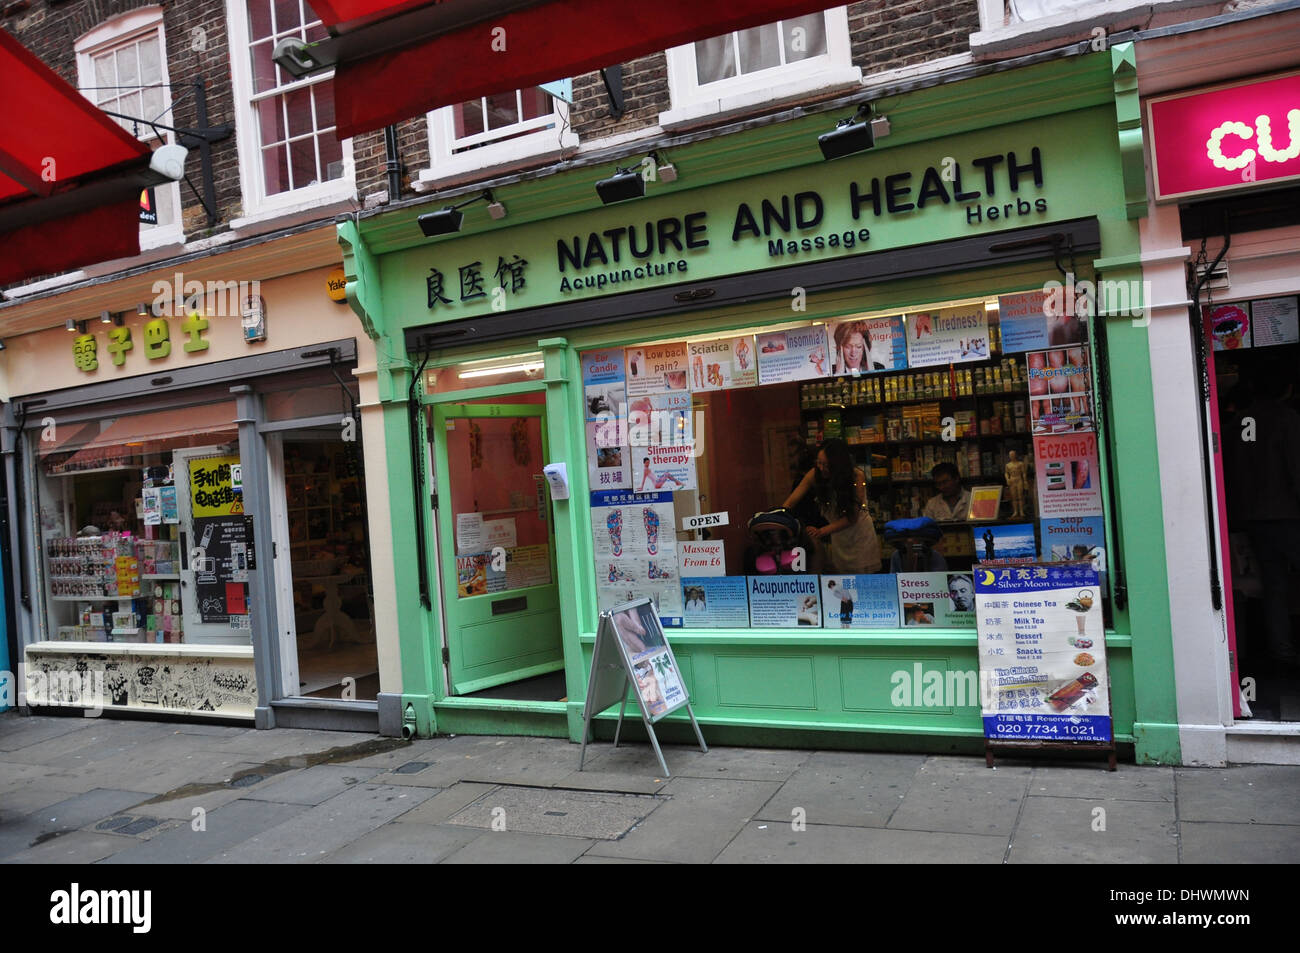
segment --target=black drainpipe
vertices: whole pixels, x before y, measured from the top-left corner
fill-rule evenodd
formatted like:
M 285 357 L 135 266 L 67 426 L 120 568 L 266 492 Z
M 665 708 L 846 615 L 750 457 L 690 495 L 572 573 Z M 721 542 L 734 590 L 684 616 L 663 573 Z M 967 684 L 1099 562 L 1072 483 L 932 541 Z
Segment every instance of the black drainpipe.
M 395 126 L 389 125 L 384 128 L 386 159 L 385 167 L 388 180 L 389 203 L 395 202 L 399 199 L 401 190 L 401 181 L 400 177 L 401 167 L 399 158 L 396 131 Z

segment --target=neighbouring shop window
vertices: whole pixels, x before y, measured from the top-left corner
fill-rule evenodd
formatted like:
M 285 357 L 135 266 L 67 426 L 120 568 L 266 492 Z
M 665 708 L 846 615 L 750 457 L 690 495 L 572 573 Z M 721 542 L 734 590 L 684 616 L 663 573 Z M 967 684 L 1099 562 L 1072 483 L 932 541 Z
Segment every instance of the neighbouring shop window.
M 203 644 L 250 644 L 248 576 L 256 567 L 256 541 L 252 519 L 244 515 L 242 463 L 238 455 L 235 403 L 219 403 L 61 425 L 53 418 L 28 436 L 35 446 L 41 566 L 45 604 L 45 638 L 68 641 Z
M 982 565 L 1043 561 L 1085 563 L 1105 572 L 1105 537 L 1087 312 L 1038 292 L 943 304 L 900 314 L 863 314 L 747 332 L 587 351 L 581 354 L 598 599 L 601 609 L 648 594 L 667 625 L 692 627 L 975 627 L 973 572 Z

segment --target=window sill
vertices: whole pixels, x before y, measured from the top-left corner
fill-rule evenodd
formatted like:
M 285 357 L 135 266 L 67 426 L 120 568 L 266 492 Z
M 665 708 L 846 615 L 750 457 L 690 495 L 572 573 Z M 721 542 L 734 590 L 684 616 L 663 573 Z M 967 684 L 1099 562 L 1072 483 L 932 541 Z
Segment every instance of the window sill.
M 230 220 L 230 229 L 243 234 L 255 233 L 277 227 L 332 217 L 339 212 L 352 211 L 357 203 L 355 187 L 349 182 L 348 187 L 319 192 L 309 196 L 305 195 L 290 202 L 270 207 L 263 206 L 246 215 Z
M 141 232 L 139 245 L 142 252 L 151 251 L 174 246 L 178 247 L 184 245 L 186 240 L 182 227 L 178 225 L 172 225 Z
M 849 87 L 856 88 L 862 84 L 862 70 L 857 67 L 838 67 L 797 79 L 760 89 L 749 90 L 695 101 L 659 114 L 658 121 L 660 126 L 670 130 L 696 125 L 777 104 L 787 100 L 805 98 L 813 94 L 829 93 Z
M 976 58 L 985 58 L 1034 46 L 1058 44 L 1063 41 L 1089 37 L 1096 26 L 1111 30 L 1117 26 L 1145 23 L 1153 16 L 1168 11 L 1186 7 L 1204 7 L 1204 0 L 1117 0 L 1117 2 L 1094 2 L 1051 16 L 1003 26 L 987 27 L 969 36 L 970 51 Z
M 421 170 L 413 188 L 418 192 L 429 192 L 483 178 L 519 167 L 548 163 L 562 158 L 566 151 L 576 149 L 580 143 L 577 135 L 566 129 L 557 140 L 553 130 L 548 130 L 502 143 L 439 159 L 429 168 Z M 530 141 L 534 136 L 543 140 L 541 144 Z

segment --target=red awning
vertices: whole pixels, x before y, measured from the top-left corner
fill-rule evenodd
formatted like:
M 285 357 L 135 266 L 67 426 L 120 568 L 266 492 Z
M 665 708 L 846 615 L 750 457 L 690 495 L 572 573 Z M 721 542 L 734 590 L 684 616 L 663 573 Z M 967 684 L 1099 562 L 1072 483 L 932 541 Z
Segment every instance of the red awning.
M 692 41 L 823 10 L 831 5 L 825 0 L 660 0 L 646 3 L 611 3 L 607 0 L 551 0 L 547 2 L 446 0 L 436 4 L 383 0 L 316 0 L 312 7 L 339 36 L 322 44 L 334 53 L 337 134 L 344 139 L 445 106 L 510 89 L 524 88 L 589 72 Z M 410 39 L 393 40 L 395 28 L 405 24 L 411 28 L 397 31 Z M 488 7 L 505 11 L 493 17 Z
M 7 33 L 0 29 L 0 185 L 0 285 L 85 264 L 138 254 L 138 206 L 141 183 L 147 181 L 150 150 L 115 123 Z

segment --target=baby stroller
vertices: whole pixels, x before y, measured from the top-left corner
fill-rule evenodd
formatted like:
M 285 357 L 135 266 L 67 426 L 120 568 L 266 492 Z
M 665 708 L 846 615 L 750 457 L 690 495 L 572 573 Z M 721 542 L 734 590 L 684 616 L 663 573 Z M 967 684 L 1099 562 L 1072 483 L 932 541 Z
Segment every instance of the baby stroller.
M 776 508 L 754 514 L 748 524 L 748 530 L 758 549 L 755 565 L 756 572 L 760 574 L 790 573 L 794 557 L 793 550 L 804 528 L 799 518 L 785 508 Z
M 885 541 L 894 545 L 896 551 L 890 562 L 890 572 L 918 572 L 939 571 L 947 569 L 945 557 L 933 550 L 933 546 L 942 538 L 943 531 L 930 517 L 896 519 L 885 524 L 884 533 Z

